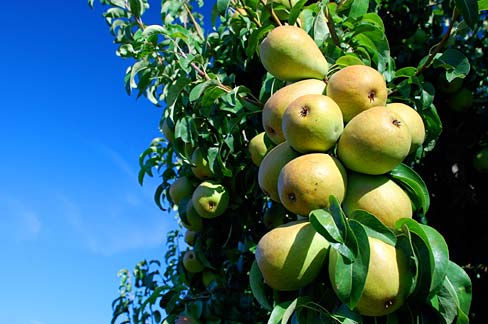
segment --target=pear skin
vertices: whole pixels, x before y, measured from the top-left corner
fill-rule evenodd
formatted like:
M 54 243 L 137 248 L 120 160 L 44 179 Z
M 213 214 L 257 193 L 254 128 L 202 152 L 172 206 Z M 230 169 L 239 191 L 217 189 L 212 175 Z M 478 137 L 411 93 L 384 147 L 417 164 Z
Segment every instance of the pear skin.
M 289 104 L 301 96 L 309 94 L 324 94 L 327 85 L 323 81 L 314 79 L 306 79 L 308 80 L 303 80 L 292 83 L 280 89 L 270 96 L 263 107 L 262 116 L 262 124 L 267 136 L 276 144 L 282 143 L 285 139 L 282 129 L 282 121 L 285 110 Z
M 325 238 L 316 232 L 310 222 L 306 221 L 293 221 L 272 229 L 263 236 L 258 243 L 255 254 L 257 264 L 263 276 L 265 283 L 274 289 L 281 291 L 289 291 L 298 289 L 308 284 L 314 280 L 321 270 L 326 258 L 330 244 Z
M 194 188 L 193 184 L 189 178 L 185 176 L 182 176 L 178 178 L 170 185 L 169 190 L 169 195 L 171 199 L 174 204 L 178 204 L 185 198 L 191 196 Z
M 327 95 L 333 99 L 338 104 L 342 111 L 344 120 L 347 124 L 354 116 L 365 110 L 375 106 L 381 106 L 386 104 L 388 92 L 385 80 L 383 76 L 378 71 L 371 67 L 364 65 L 352 65 L 343 68 L 332 75 L 329 79 L 327 89 Z
M 386 107 L 396 112 L 405 122 L 409 128 L 412 140 L 410 149 L 409 154 L 416 151 L 418 147 L 422 145 L 425 139 L 426 132 L 425 131 L 425 126 L 422 118 L 418 112 L 413 108 L 405 104 L 401 103 L 390 103 L 386 105 Z
M 331 98 L 324 95 L 316 94 L 300 96 L 287 107 L 283 116 L 282 125 L 282 130 L 287 141 L 292 148 L 301 153 L 324 152 L 324 153 L 335 145 L 343 130 L 343 118 L 342 113 L 339 107 Z
M 321 80 L 325 80 L 328 70 L 328 63 L 318 46 L 306 31 L 296 26 L 282 25 L 271 30 L 259 46 L 259 52 L 261 61 L 266 70 L 271 74 L 277 78 L 286 81 L 295 81 L 312 78 Z
M 228 192 L 224 186 L 214 181 L 205 181 L 200 184 L 197 187 L 194 191 L 192 197 L 192 204 L 195 210 L 201 217 L 206 218 L 214 218 L 219 216 L 223 214 L 226 210 L 228 206 L 230 197 Z
M 322 153 L 312 153 L 302 155 L 288 162 L 282 169 L 279 175 L 278 182 L 278 189 L 280 200 L 287 210 L 299 215 L 308 216 L 313 209 L 329 208 L 329 196 L 334 195 L 340 203 L 343 201 L 346 192 L 347 180 L 346 171 L 338 159 L 328 154 Z
M 342 206 L 346 215 L 350 218 L 353 211 L 358 209 L 365 210 L 373 215 L 377 218 L 385 225 L 393 229 L 396 221 L 401 218 L 412 218 L 412 203 L 407 193 L 395 182 L 384 175 L 369 175 L 352 172 L 349 172 L 347 190 Z
M 254 165 L 259 166 L 262 160 L 269 150 L 274 147 L 274 143 L 268 137 L 265 132 L 261 132 L 253 137 L 249 142 L 248 146 L 248 150 L 252 161 Z
M 393 111 L 383 106 L 378 106 L 366 110 L 357 115 L 346 125 L 337 145 L 337 153 L 339 158 L 346 168 L 357 172 L 375 175 L 387 173 L 403 161 L 409 152 L 411 143 L 411 136 L 408 127 L 401 117 Z
M 289 146 L 287 142 L 283 142 L 278 145 L 269 151 L 267 155 L 263 159 L 259 167 L 258 174 L 258 184 L 263 192 L 270 197 L 270 199 L 276 202 L 280 202 L 278 191 L 278 178 L 281 170 L 284 165 L 299 155 L 299 153 L 295 151 Z
M 189 250 L 187 251 L 186 251 L 183 257 L 183 265 L 186 270 L 191 273 L 197 273 L 203 271 L 205 268 L 203 264 L 198 260 L 194 251 L 193 250 Z

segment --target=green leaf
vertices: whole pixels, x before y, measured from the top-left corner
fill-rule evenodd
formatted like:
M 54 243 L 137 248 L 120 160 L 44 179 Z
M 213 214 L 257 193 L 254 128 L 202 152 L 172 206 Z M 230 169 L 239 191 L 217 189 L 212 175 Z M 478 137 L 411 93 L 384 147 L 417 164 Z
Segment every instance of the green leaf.
M 488 10 L 488 0 L 478 0 L 478 13 L 482 12 L 480 11 Z
M 381 240 L 391 245 L 396 245 L 396 238 L 395 234 L 391 229 L 386 226 L 376 217 L 372 214 L 364 210 L 354 210 L 349 217 L 362 224 L 367 233 L 368 237 L 373 237 Z
M 418 70 L 414 67 L 405 67 L 395 71 L 395 78 L 402 77 L 413 77 L 417 71 Z
M 144 4 L 143 0 L 129 0 L 129 4 L 131 13 L 137 18 L 141 17 L 142 14 L 144 9 Z
M 419 216 L 421 218 L 426 214 L 429 208 L 430 204 L 430 197 L 425 183 L 418 173 L 413 170 L 413 169 L 402 163 L 393 169 L 388 175 L 391 178 L 403 188 L 407 193 L 412 201 L 414 206 L 414 210 Z
M 367 13 L 369 6 L 369 0 L 354 0 L 352 3 L 349 14 L 349 18 L 358 18 L 362 17 Z
M 217 11 L 220 13 L 222 13 L 226 11 L 229 5 L 230 0 L 217 0 L 216 5 Z
M 448 268 L 449 260 L 449 256 L 448 247 L 446 242 L 441 234 L 434 228 L 424 224 L 420 224 L 426 235 L 429 242 L 430 247 L 430 251 L 433 257 L 434 263 L 434 267 L 432 276 L 432 280 L 430 290 L 430 294 L 436 293 L 442 284 L 446 275 Z
M 439 55 L 434 59 L 433 66 L 437 68 L 440 67 L 444 68 L 446 71 L 446 78 L 449 83 L 456 78 L 465 78 L 470 70 L 470 64 L 468 58 L 464 54 L 459 51 L 455 49 L 449 48 L 443 53 Z
M 456 7 L 459 11 L 463 17 L 466 23 L 473 29 L 477 23 L 479 18 L 478 11 L 478 4 L 477 0 L 455 0 L 455 3 Z
M 263 277 L 257 265 L 256 261 L 253 261 L 250 271 L 249 275 L 250 281 L 250 287 L 254 297 L 264 309 L 272 311 L 272 308 L 267 299 L 266 296 L 264 281 Z
M 456 304 L 458 307 L 458 317 L 456 323 L 461 324 L 468 323 L 469 321 L 468 316 L 472 298 L 472 286 L 471 279 L 463 269 L 455 263 L 451 261 L 449 261 L 446 277 L 446 285 L 450 287 L 455 292 L 456 296 Z
M 287 301 L 276 305 L 273 309 L 269 317 L 267 324 L 276 324 L 280 323 L 286 310 L 291 303 L 291 301 Z
M 194 86 L 190 92 L 189 97 L 190 102 L 193 102 L 199 99 L 207 88 L 214 85 L 216 85 L 219 83 L 215 80 L 206 80 L 206 81 L 199 83 L 195 86 Z
M 166 29 L 163 26 L 159 25 L 149 25 L 144 29 L 142 33 L 142 37 L 147 39 L 153 36 L 166 33 Z
M 342 67 L 353 65 L 364 65 L 363 61 L 356 56 L 352 54 L 347 54 L 345 55 L 340 57 L 336 60 L 335 64 Z

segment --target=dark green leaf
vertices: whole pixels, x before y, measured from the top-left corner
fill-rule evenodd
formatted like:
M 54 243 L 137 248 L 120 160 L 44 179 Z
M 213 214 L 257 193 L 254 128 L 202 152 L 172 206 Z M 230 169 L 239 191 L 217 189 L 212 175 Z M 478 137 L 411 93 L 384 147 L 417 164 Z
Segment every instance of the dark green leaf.
M 374 237 L 383 241 L 391 245 L 396 245 L 396 238 L 395 234 L 391 229 L 386 226 L 376 217 L 372 214 L 364 210 L 354 210 L 349 217 L 362 224 L 367 233 L 368 237 Z
M 349 14 L 349 18 L 358 18 L 362 17 L 367 13 L 369 5 L 369 1 L 367 0 L 356 0 L 352 2 L 351 8 Z
M 465 78 L 470 70 L 470 64 L 468 58 L 464 54 L 459 51 L 455 49 L 449 48 L 443 53 L 439 55 L 434 59 L 433 66 L 437 68 L 440 67 L 444 68 L 446 71 L 446 78 L 449 83 L 456 78 Z
M 430 197 L 425 183 L 418 173 L 413 170 L 413 169 L 402 163 L 397 166 L 389 173 L 389 177 L 393 179 L 397 183 L 406 191 L 413 203 L 415 212 L 421 217 L 426 214 L 429 208 L 430 204 Z
M 207 88 L 211 86 L 219 84 L 214 80 L 208 80 L 203 82 L 202 82 L 193 87 L 189 95 L 189 99 L 191 103 L 199 99 Z
M 144 5 L 143 0 L 129 0 L 129 4 L 130 8 L 132 14 L 137 18 L 141 17 L 142 13 L 143 13 Z
M 287 301 L 280 304 L 277 304 L 273 309 L 268 320 L 267 324 L 276 324 L 280 323 L 286 310 L 291 303 L 291 301 Z
M 340 57 L 336 60 L 335 64 L 342 67 L 353 65 L 364 65 L 364 63 L 357 57 L 352 54 L 347 54 L 345 55 Z
M 256 261 L 253 261 L 249 274 L 250 282 L 250 287 L 253 295 L 262 307 L 267 310 L 272 310 L 272 308 L 266 297 L 264 281 L 263 277 L 257 265 Z
M 478 13 L 478 4 L 477 0 L 455 0 L 455 3 L 456 7 L 459 11 L 463 17 L 466 23 L 473 29 L 477 23 L 479 18 Z
M 430 294 L 434 294 L 439 289 L 443 282 L 448 268 L 449 260 L 449 256 L 448 247 L 442 235 L 435 229 L 427 225 L 420 224 L 425 233 L 427 237 L 429 242 L 430 248 L 434 261 L 434 267 L 432 277 L 432 281 L 430 289 Z

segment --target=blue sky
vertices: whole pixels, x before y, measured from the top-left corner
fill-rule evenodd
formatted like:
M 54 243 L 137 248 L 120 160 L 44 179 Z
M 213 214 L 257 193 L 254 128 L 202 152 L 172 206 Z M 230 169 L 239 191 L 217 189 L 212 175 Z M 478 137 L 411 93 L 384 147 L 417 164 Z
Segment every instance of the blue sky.
M 116 47 L 101 14 L 104 8 L 99 5 L 91 11 L 85 0 L 60 1 L 4 0 L 2 4 L 3 27 L 0 57 L 3 64 L 0 82 L 0 285 L 0 323 L 19 324 L 94 324 L 109 323 L 111 318 L 111 302 L 117 295 L 118 279 L 116 275 L 120 268 L 131 268 L 141 259 L 162 259 L 165 232 L 177 226 L 173 216 L 160 211 L 154 204 L 152 195 L 158 180 L 148 181 L 143 188 L 137 183 L 138 157 L 153 137 L 159 136 L 158 123 L 162 110 L 144 100 L 126 95 L 123 84 L 124 72 L 130 63 L 115 56 Z M 151 1 L 153 11 L 159 13 L 159 1 Z

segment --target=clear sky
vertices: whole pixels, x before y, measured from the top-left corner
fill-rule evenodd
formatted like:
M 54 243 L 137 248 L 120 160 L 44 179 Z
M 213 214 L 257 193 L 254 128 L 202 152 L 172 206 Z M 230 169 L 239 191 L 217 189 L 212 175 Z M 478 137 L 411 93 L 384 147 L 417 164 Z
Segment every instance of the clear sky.
M 129 62 L 116 57 L 114 43 L 102 16 L 103 7 L 99 5 L 91 11 L 86 0 L 55 0 L 45 1 L 23 0 L 2 0 L 2 29 L 0 47 L 1 68 L 0 92 L 0 323 L 19 324 L 99 324 L 111 322 L 111 301 L 117 297 L 117 271 L 122 268 L 132 268 L 141 259 L 162 259 L 165 232 L 177 226 L 172 215 L 160 211 L 153 202 L 153 193 L 158 180 L 148 181 L 143 188 L 137 183 L 138 157 L 154 137 L 158 137 L 158 122 L 162 111 L 143 98 L 129 97 L 124 91 L 123 78 Z M 159 13 L 160 1 L 150 1 L 154 12 Z

